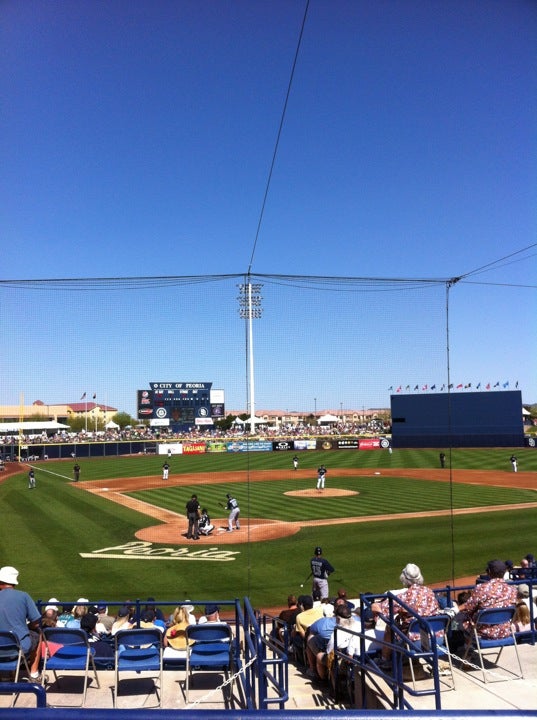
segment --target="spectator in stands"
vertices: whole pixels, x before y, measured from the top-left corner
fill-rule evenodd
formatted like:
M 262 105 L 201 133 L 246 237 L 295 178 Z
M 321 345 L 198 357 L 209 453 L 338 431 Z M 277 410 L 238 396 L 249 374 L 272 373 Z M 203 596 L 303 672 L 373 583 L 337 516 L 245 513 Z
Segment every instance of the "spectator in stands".
M 207 604 L 204 609 L 204 615 L 199 618 L 198 624 L 210 623 L 227 624 L 220 619 L 219 611 L 219 607 L 215 604 Z
M 513 579 L 528 579 L 532 577 L 533 573 L 530 563 L 527 555 L 521 559 L 520 564 L 517 568 L 514 568 L 512 575 Z
M 100 664 L 105 663 L 111 667 L 114 661 L 114 649 L 111 643 L 104 640 L 97 628 L 97 615 L 92 613 L 88 613 L 81 618 L 81 629 L 85 631 L 88 636 L 88 640 L 94 652 L 94 657 Z
M 319 654 L 324 655 L 329 641 L 332 635 L 336 622 L 333 605 L 329 604 L 323 604 L 323 616 L 312 624 L 308 630 L 306 645 L 306 653 L 307 669 L 306 674 L 310 677 L 316 677 L 320 674 L 316 671 L 317 659 Z
M 47 606 L 46 604 L 45 610 L 52 610 L 59 614 L 59 606 L 57 605 L 58 601 L 56 598 L 49 598 Z
M 115 618 L 108 614 L 108 607 L 104 601 L 99 601 L 97 604 L 97 624 L 96 628 L 98 632 L 106 634 L 110 634 Z
M 81 621 L 82 617 L 88 613 L 88 606 L 89 600 L 86 598 L 79 598 L 76 604 L 73 609 L 73 618 L 66 623 L 65 627 L 72 628 L 81 628 Z
M 499 608 L 508 607 L 516 604 L 517 596 L 516 586 L 508 585 L 504 579 L 506 568 L 505 562 L 500 560 L 491 560 L 487 566 L 487 573 L 489 580 L 476 586 L 468 600 L 460 606 L 459 610 L 467 616 L 464 628 L 467 635 L 466 644 L 470 643 L 473 636 L 472 628 L 480 610 L 488 608 Z M 497 625 L 476 626 L 479 635 L 485 638 L 498 639 L 510 636 L 510 622 Z
M 41 682 L 41 677 L 40 668 L 42 660 L 45 656 L 46 650 L 46 645 L 43 639 L 41 639 L 35 654 L 35 656 L 30 668 L 30 678 L 36 682 Z M 48 605 L 42 613 L 41 622 L 41 628 L 57 627 L 58 612 Z
M 168 619 L 167 626 L 168 628 L 175 624 L 182 618 L 182 614 L 180 614 L 180 609 L 185 613 L 188 620 L 189 624 L 196 624 L 197 620 L 194 611 L 194 606 L 188 603 L 190 602 L 186 600 L 186 604 L 176 607 L 173 612 Z
M 317 620 L 323 616 L 323 609 L 320 602 L 316 605 L 314 605 L 314 601 L 312 596 L 304 595 L 299 597 L 299 605 L 302 609 L 300 613 L 298 613 L 295 619 L 295 632 L 304 639 L 308 628 Z
M 73 604 L 63 604 L 61 611 L 58 617 L 57 624 L 58 627 L 66 627 L 68 622 L 74 619 L 73 612 Z
M 525 603 L 529 610 L 532 599 L 530 595 L 530 590 L 529 585 L 525 583 L 520 583 L 522 584 L 516 586 L 517 590 L 517 604 L 520 600 Z
M 455 614 L 452 616 L 447 635 L 449 649 L 454 653 L 464 652 L 465 638 L 464 625 L 465 619 L 465 615 L 458 610 L 471 596 L 471 592 L 467 590 L 457 593 L 457 599 L 452 604 L 452 609 Z
M 524 600 L 521 599 L 516 601 L 516 607 L 512 622 L 512 626 L 515 633 L 528 632 L 531 630 L 531 620 L 530 611 Z
M 164 649 L 163 655 L 164 659 L 182 659 L 186 658 L 187 641 L 186 636 L 186 628 L 190 625 L 195 624 L 195 619 L 191 623 L 192 616 L 188 609 L 193 606 L 186 605 L 175 608 L 173 615 L 173 622 L 166 631 L 163 639 Z
M 343 588 L 339 588 L 337 592 L 337 598 L 335 599 L 343 599 L 344 601 L 351 610 L 351 611 L 355 609 L 355 604 L 348 600 L 348 599 L 346 590 Z
M 156 606 L 155 602 L 155 598 L 149 597 L 145 606 L 144 610 L 154 610 L 156 620 L 162 621 L 164 628 L 165 622 L 165 616 L 162 610 Z
M 406 589 L 397 596 L 419 616 L 428 616 L 440 614 L 441 609 L 434 593 L 429 587 L 425 586 L 423 576 L 420 569 L 417 565 L 410 563 L 401 571 L 400 581 Z M 394 600 L 393 605 L 394 622 L 403 633 L 407 635 L 412 616 Z M 385 616 L 389 615 L 390 600 L 387 598 L 380 603 L 373 603 L 371 607 L 375 618 L 380 614 Z M 386 670 L 391 664 L 391 649 L 383 645 L 382 656 Z M 388 624 L 385 630 L 384 640 L 388 643 L 392 642 L 392 631 Z M 411 641 L 419 638 L 419 633 L 413 633 L 408 637 Z
M 317 620 L 323 616 L 323 608 L 319 601 L 315 607 L 313 597 L 308 595 L 301 595 L 298 600 L 298 604 L 301 611 L 297 614 L 292 635 L 292 641 L 295 654 L 295 659 L 302 664 L 306 666 L 305 647 L 306 639 L 308 628 Z
M 134 624 L 131 620 L 131 615 L 130 608 L 125 605 L 119 608 L 118 611 L 115 622 L 114 622 L 111 630 L 111 634 L 114 635 L 120 630 L 128 629 L 132 628 Z
M 0 631 L 12 631 L 18 638 L 24 653 L 30 665 L 34 662 L 39 646 L 40 638 L 39 627 L 41 615 L 30 595 L 23 591 L 17 589 L 19 572 L 13 566 L 5 566 L 0 569 Z
M 289 595 L 287 599 L 287 608 L 281 611 L 278 617 L 286 626 L 289 638 L 290 639 L 296 617 L 301 610 L 298 606 L 296 595 Z M 283 641 L 284 637 L 284 626 L 279 626 L 279 639 Z
M 163 634 L 165 631 L 165 622 L 159 622 L 156 617 L 155 611 L 151 609 L 143 610 L 140 621 L 140 628 L 145 629 L 159 629 Z
M 332 671 L 334 660 L 334 652 L 336 645 L 336 634 L 334 630 L 327 645 L 325 656 L 318 657 L 317 670 L 322 679 L 329 675 L 333 682 L 333 675 Z M 346 604 L 342 604 L 336 605 L 335 612 L 337 626 L 343 630 L 346 629 L 357 632 L 361 631 L 361 623 L 352 615 L 351 611 Z M 338 651 L 344 652 L 351 657 L 359 652 L 359 638 L 349 633 L 341 631 L 337 633 L 337 647 Z

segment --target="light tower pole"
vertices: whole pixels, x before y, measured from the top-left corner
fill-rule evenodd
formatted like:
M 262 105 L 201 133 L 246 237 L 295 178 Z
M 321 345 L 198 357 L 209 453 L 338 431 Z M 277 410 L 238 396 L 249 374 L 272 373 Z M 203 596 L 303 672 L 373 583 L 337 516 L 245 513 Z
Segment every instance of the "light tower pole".
M 248 320 L 249 369 L 250 417 L 250 434 L 255 435 L 255 391 L 254 368 L 253 335 L 252 320 L 255 318 L 260 318 L 262 314 L 261 299 L 260 291 L 263 284 L 254 284 L 248 282 L 239 286 L 240 294 L 238 298 L 240 307 L 239 310 L 240 317 Z

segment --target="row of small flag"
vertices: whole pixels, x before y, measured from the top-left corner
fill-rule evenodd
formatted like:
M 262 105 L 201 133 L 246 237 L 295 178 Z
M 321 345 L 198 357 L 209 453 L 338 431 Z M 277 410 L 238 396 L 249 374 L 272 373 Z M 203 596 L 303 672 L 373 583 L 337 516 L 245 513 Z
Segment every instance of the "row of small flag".
M 86 398 L 87 394 L 88 393 L 84 392 L 80 400 L 82 401 L 83 400 Z M 95 392 L 92 397 L 93 400 L 95 400 L 97 396 Z
M 510 382 L 508 381 L 501 383 L 499 381 L 494 384 L 488 383 L 484 385 L 480 382 L 473 388 L 472 383 L 462 384 L 464 383 L 454 384 L 443 384 L 438 391 L 443 392 L 447 389 L 451 390 L 454 389 L 460 390 L 461 389 L 489 390 L 501 387 L 501 388 L 505 389 L 509 388 Z M 434 391 L 437 389 L 436 384 L 430 385 L 426 384 L 421 386 L 418 384 L 414 386 L 413 391 Z M 387 391 L 399 393 L 399 392 L 403 392 L 403 386 L 399 386 L 394 390 L 394 386 L 390 386 Z M 404 389 L 405 392 L 411 391 L 411 385 L 406 385 Z M 517 389 L 519 385 L 518 380 L 515 384 L 515 389 Z

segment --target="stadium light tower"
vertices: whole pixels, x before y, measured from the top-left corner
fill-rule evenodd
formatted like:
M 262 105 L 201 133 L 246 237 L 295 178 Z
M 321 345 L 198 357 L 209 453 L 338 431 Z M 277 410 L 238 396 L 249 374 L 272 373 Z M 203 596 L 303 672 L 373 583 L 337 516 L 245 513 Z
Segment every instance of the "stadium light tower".
M 249 282 L 238 286 L 240 293 L 238 299 L 240 307 L 239 310 L 240 317 L 248 320 L 249 365 L 250 405 L 250 434 L 255 435 L 255 392 L 254 369 L 253 335 L 252 320 L 260 318 L 262 314 L 261 302 L 262 298 L 260 292 L 263 284 L 253 284 Z

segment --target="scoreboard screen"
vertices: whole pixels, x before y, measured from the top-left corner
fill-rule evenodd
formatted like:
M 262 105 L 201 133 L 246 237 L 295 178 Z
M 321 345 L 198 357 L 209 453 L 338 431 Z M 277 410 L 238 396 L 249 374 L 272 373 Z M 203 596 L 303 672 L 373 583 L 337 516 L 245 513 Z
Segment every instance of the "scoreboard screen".
M 168 426 L 175 430 L 184 430 L 196 425 L 213 425 L 213 417 L 220 420 L 224 415 L 223 390 L 212 390 L 212 382 L 150 382 L 150 390 L 138 390 L 137 397 L 138 419 L 150 419 L 152 425 Z

